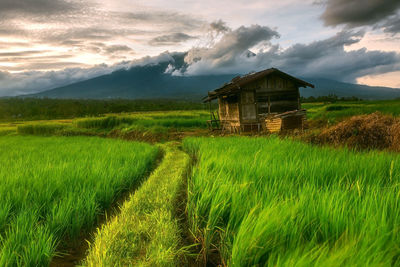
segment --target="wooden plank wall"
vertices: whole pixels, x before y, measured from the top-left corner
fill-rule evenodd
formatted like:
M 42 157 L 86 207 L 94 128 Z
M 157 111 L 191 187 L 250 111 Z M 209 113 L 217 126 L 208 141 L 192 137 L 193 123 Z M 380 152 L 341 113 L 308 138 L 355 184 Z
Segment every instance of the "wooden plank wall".
M 251 91 L 255 92 L 256 103 L 257 107 L 257 114 L 264 114 L 268 113 L 268 98 L 270 105 L 270 113 L 279 113 L 293 110 L 300 109 L 299 102 L 299 90 L 292 81 L 278 76 L 269 76 L 271 77 L 264 78 L 254 82 L 247 85 L 242 89 L 245 91 Z
M 240 126 L 239 106 L 238 101 L 237 103 L 238 98 L 225 98 L 221 97 L 218 99 L 219 105 L 219 114 L 221 126 L 223 130 L 226 130 L 231 132 L 235 132 L 239 130 Z

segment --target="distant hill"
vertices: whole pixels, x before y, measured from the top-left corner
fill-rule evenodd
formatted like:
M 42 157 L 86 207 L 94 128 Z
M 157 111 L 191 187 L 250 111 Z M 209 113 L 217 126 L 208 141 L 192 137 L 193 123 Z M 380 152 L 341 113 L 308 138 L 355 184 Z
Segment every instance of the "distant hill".
M 367 100 L 378 100 L 400 98 L 400 89 L 398 88 L 380 87 L 363 85 L 348 83 L 341 82 L 327 79 L 315 78 L 304 78 L 304 80 L 313 84 L 317 87 L 313 88 L 301 88 L 301 94 L 303 97 L 316 96 L 324 96 L 332 94 L 336 95 L 339 97 L 349 97 L 353 96 Z
M 23 96 L 36 97 L 75 99 L 105 99 L 112 98 L 145 99 L 159 98 L 170 99 L 176 99 L 199 100 L 207 94 L 207 92 L 215 89 L 229 81 L 238 74 L 224 75 L 190 76 L 174 76 L 165 72 L 169 65 L 173 64 L 177 68 L 184 66 L 182 55 L 177 55 L 172 61 L 133 67 L 127 70 L 123 69 L 109 74 L 31 95 Z M 301 89 L 301 93 L 304 97 L 334 94 L 340 97 L 346 97 L 355 96 L 364 99 L 390 99 L 400 97 L 400 89 L 396 89 L 384 87 L 374 87 L 341 82 L 325 79 L 305 78 L 303 79 L 313 84 L 317 87 L 315 89 L 309 88 Z

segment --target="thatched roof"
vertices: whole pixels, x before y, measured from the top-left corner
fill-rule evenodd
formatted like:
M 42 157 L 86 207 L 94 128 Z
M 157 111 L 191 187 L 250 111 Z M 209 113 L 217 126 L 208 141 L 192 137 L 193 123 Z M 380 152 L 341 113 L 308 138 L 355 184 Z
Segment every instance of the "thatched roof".
M 207 97 L 203 98 L 203 102 L 207 102 L 217 98 L 220 95 L 234 93 L 241 90 L 241 87 L 247 84 L 259 79 L 264 78 L 273 74 L 276 74 L 283 78 L 288 79 L 292 81 L 299 87 L 310 87 L 314 88 L 314 85 L 283 72 L 275 68 L 271 68 L 259 72 L 253 73 L 248 74 L 243 76 L 238 76 L 234 78 L 228 83 L 225 84 L 221 87 L 213 91 L 209 92 Z

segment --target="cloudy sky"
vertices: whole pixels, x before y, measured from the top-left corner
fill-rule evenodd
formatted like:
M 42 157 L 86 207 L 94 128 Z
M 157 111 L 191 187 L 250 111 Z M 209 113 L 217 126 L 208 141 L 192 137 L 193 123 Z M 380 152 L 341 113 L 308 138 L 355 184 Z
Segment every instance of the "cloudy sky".
M 304 77 L 320 77 L 372 85 L 400 87 L 400 0 L 394 0 L 219 0 L 173 0 L 167 1 L 153 0 L 0 0 L 0 96 L 37 92 L 104 74 L 120 68 L 126 68 L 139 64 L 156 63 L 162 60 L 170 60 L 168 52 L 187 52 L 185 60 L 189 67 L 176 70 L 173 65 L 166 71 L 172 75 L 197 75 L 215 73 L 245 73 L 271 67 L 277 67 L 292 74 Z

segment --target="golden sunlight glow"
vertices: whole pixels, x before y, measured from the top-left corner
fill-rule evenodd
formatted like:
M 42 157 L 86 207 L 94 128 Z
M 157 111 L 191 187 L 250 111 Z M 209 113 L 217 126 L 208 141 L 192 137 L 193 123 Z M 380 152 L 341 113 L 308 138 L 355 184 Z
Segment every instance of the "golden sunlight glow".
M 373 86 L 385 86 L 389 87 L 400 88 L 400 71 L 395 71 L 397 72 L 391 72 L 383 74 L 373 75 L 364 76 L 357 79 L 357 83 L 362 84 Z

